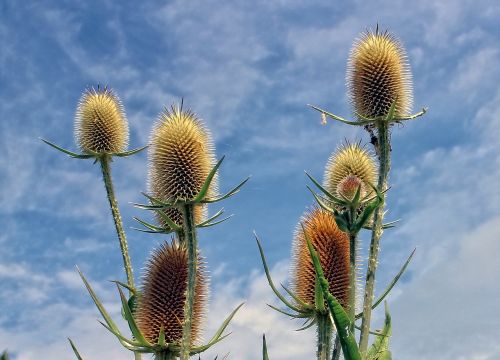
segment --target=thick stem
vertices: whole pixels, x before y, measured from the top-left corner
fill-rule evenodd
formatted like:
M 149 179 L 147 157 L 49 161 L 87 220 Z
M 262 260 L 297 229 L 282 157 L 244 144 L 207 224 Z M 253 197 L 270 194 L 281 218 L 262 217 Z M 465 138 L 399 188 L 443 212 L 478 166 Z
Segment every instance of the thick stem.
M 377 208 L 374 215 L 371 240 L 369 257 L 366 278 L 365 290 L 363 306 L 363 312 L 359 347 L 362 358 L 366 356 L 371 318 L 372 305 L 374 294 L 375 273 L 377 268 L 380 239 L 383 233 L 382 224 L 384 214 L 385 200 L 385 191 L 388 187 L 388 176 L 390 169 L 390 152 L 389 121 L 378 121 L 377 125 L 378 131 L 378 143 L 380 151 L 379 158 L 379 166 L 378 189 L 382 194 L 384 200 L 381 206 Z
M 122 255 L 124 267 L 127 279 L 127 285 L 134 289 L 134 281 L 131 262 L 128 251 L 128 246 L 117 201 L 115 195 L 111 175 L 110 164 L 110 156 L 104 155 L 99 158 L 101 166 L 102 173 L 109 203 L 114 221 Z
M 318 336 L 317 341 L 317 360 L 330 360 L 331 343 L 332 333 L 332 325 L 328 314 L 317 314 L 317 332 Z
M 357 243 L 356 245 L 357 238 L 356 234 L 349 234 L 350 242 L 350 275 L 349 306 L 349 312 L 348 312 L 350 320 L 352 321 L 350 330 L 353 335 L 355 332 L 355 321 L 356 299 L 356 253 Z
M 185 238 L 188 254 L 188 281 L 186 295 L 186 300 L 184 308 L 184 316 L 183 333 L 180 358 L 182 360 L 188 360 L 191 346 L 191 333 L 193 310 L 194 305 L 196 281 L 197 263 L 197 242 L 196 229 L 194 221 L 194 213 L 193 205 L 187 204 L 182 207 L 183 217 L 183 223 Z

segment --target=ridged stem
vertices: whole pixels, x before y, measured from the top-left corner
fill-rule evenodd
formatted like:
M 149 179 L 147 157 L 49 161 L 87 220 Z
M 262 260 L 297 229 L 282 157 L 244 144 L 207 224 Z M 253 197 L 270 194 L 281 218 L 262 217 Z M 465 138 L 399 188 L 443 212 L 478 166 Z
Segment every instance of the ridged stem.
M 362 358 L 365 358 L 367 350 L 368 344 L 371 315 L 374 293 L 375 275 L 377 267 L 380 239 L 383 233 L 382 224 L 384 214 L 385 200 L 385 191 L 388 187 L 388 176 L 391 164 L 390 153 L 391 150 L 389 132 L 389 121 L 377 121 L 379 155 L 379 164 L 378 189 L 382 194 L 383 198 L 383 202 L 381 206 L 377 208 L 374 215 L 369 256 L 366 278 L 362 320 L 359 347 Z
M 332 360 L 338 360 L 340 359 L 341 349 L 340 338 L 338 334 L 338 332 L 335 337 L 334 344 L 334 348 L 332 356 Z
M 328 314 L 317 314 L 317 360 L 329 360 L 330 358 L 331 345 L 332 329 L 332 325 Z
M 197 263 L 197 242 L 196 229 L 194 219 L 194 212 L 193 205 L 187 204 L 182 206 L 184 235 L 188 253 L 188 281 L 186 295 L 186 300 L 184 308 L 184 316 L 183 333 L 180 358 L 182 360 L 188 360 L 191 346 L 191 332 L 193 311 L 195 295 Z
M 128 251 L 128 246 L 117 201 L 115 195 L 111 176 L 110 163 L 110 155 L 104 155 L 99 158 L 101 166 L 102 173 L 109 203 L 114 221 L 122 255 L 128 286 L 135 289 L 131 262 Z

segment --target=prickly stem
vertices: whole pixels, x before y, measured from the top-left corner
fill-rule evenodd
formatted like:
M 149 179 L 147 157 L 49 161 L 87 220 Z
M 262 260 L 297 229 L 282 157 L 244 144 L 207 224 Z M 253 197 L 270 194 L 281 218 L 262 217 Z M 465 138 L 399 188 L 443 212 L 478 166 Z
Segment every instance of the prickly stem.
M 317 331 L 318 335 L 317 342 L 317 360 L 329 360 L 330 358 L 331 345 L 332 331 L 332 326 L 331 322 L 327 313 L 323 314 L 317 314 Z

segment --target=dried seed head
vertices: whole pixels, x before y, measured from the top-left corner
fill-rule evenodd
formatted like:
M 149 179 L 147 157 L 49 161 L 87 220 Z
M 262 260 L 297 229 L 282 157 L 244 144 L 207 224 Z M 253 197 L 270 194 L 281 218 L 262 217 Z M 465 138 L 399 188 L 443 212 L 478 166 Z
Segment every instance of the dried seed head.
M 123 107 L 117 95 L 110 89 L 106 87 L 105 88 L 91 89 L 87 89 L 82 96 L 77 107 L 75 125 L 75 134 L 76 142 L 83 152 L 104 153 L 113 153 L 122 152 L 127 149 L 129 136 L 128 124 L 126 118 Z
M 135 315 L 138 327 L 149 342 L 157 343 L 161 327 L 164 329 L 166 342 L 174 342 L 179 343 L 182 338 L 182 332 L 184 317 L 184 307 L 186 298 L 188 267 L 188 256 L 186 247 L 175 242 L 171 244 L 166 243 L 153 252 L 146 267 L 146 271 L 143 277 L 142 294 L 138 301 L 137 309 Z M 207 284 L 208 280 L 199 257 L 196 282 L 192 326 L 192 343 L 198 342 L 201 333 L 201 324 L 206 308 L 208 289 Z
M 405 50 L 399 40 L 386 31 L 380 34 L 377 28 L 375 32 L 367 31 L 356 40 L 350 52 L 347 74 L 347 83 L 350 100 L 356 113 L 371 118 L 379 116 L 386 116 L 393 102 L 396 101 L 396 116 L 408 115 L 412 106 L 412 77 Z
M 352 201 L 356 194 L 359 187 L 360 187 L 360 199 L 363 199 L 366 195 L 365 185 L 363 183 L 360 178 L 356 176 L 351 174 L 342 179 L 337 186 L 337 194 L 342 196 Z
M 154 127 L 150 137 L 149 158 L 149 187 L 152 196 L 161 200 L 190 199 L 197 195 L 210 172 L 216 163 L 214 153 L 214 149 L 210 133 L 191 110 L 184 111 L 182 107 L 172 106 L 170 110 L 165 109 L 160 115 L 158 121 Z M 182 216 L 179 210 L 173 208 L 166 211 L 167 215 L 178 224 L 182 224 Z M 213 179 L 207 197 L 214 197 L 217 192 L 217 176 Z M 205 213 L 205 207 L 197 205 L 195 209 L 195 220 L 201 220 Z M 157 216 L 159 223 L 164 224 L 163 220 Z
M 371 188 L 370 184 L 376 184 L 377 176 L 377 169 L 375 161 L 369 151 L 361 146 L 357 143 L 346 143 L 331 155 L 326 165 L 324 179 L 324 185 L 327 190 L 333 194 L 338 194 L 339 186 L 344 179 L 352 175 L 360 180 L 364 189 L 367 193 L 371 193 Z
M 344 307 L 348 306 L 349 292 L 349 271 L 350 267 L 349 258 L 349 239 L 348 235 L 339 229 L 332 215 L 328 212 L 317 208 L 315 208 L 304 214 L 296 230 L 293 246 L 292 255 L 292 287 L 296 295 L 305 302 L 311 304 L 315 304 L 315 271 L 311 259 L 302 227 L 303 226 L 307 235 L 318 254 L 323 271 L 329 283 L 330 291 L 339 301 Z

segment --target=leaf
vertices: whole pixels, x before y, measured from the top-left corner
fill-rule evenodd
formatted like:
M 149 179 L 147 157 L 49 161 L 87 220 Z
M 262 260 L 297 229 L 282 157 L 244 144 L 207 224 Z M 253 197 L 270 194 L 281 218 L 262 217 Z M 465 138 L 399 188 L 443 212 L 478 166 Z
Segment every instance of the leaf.
M 262 349 L 263 356 L 263 360 L 269 360 L 269 358 L 268 354 L 266 341 L 265 334 L 263 336 L 263 351 Z
M 120 157 L 125 157 L 133 155 L 142 151 L 147 148 L 149 147 L 147 145 L 145 146 L 127 151 L 123 152 L 117 153 L 112 154 L 112 155 Z
M 192 203 L 197 203 L 204 199 L 207 193 L 211 183 L 218 169 L 222 163 L 225 157 L 226 156 L 222 156 L 222 157 L 212 169 L 205 180 L 200 191 L 197 196 L 193 199 L 192 198 Z
M 382 336 L 377 336 L 374 342 L 370 348 L 367 354 L 367 360 L 391 360 L 392 356 L 389 347 L 389 342 L 392 331 L 391 326 L 391 317 L 388 310 L 387 302 L 385 302 L 385 319 L 384 326 L 380 334 Z
M 78 154 L 63 148 L 49 141 L 42 138 L 39 139 L 43 141 L 43 142 L 52 147 L 68 155 L 73 158 L 82 159 L 87 159 L 96 157 L 96 155 L 92 154 Z
M 345 201 L 337 198 L 322 186 L 319 182 L 306 172 L 305 172 L 309 179 L 317 186 L 319 190 L 325 194 L 329 200 L 339 205 L 344 206 L 348 205 L 348 202 Z
M 354 336 L 350 331 L 351 322 L 347 314 L 338 301 L 329 291 L 329 284 L 325 277 L 317 254 L 307 234 L 303 229 L 305 238 L 307 243 L 315 271 L 324 294 L 329 310 L 329 311 L 339 335 L 341 344 L 345 359 L 348 360 L 361 360 L 360 353 Z
M 122 303 L 122 307 L 124 311 L 125 317 L 128 323 L 134 337 L 136 339 L 144 346 L 152 346 L 143 335 L 137 325 L 134 318 L 131 310 L 128 304 L 128 302 L 121 288 L 117 285 L 118 289 Z
M 214 199 L 208 198 L 210 199 L 204 199 L 199 202 L 203 203 L 213 203 L 221 201 L 226 199 L 234 195 L 239 192 L 239 191 L 251 177 L 249 176 L 234 188 L 232 189 L 224 195 Z
M 71 339 L 69 337 L 68 339 L 69 341 L 74 353 L 75 353 L 77 359 L 79 360 L 83 360 L 83 359 L 79 353 L 75 345 Z M 8 360 L 8 357 L 5 352 L 4 353 L 0 358 L 0 360 Z

